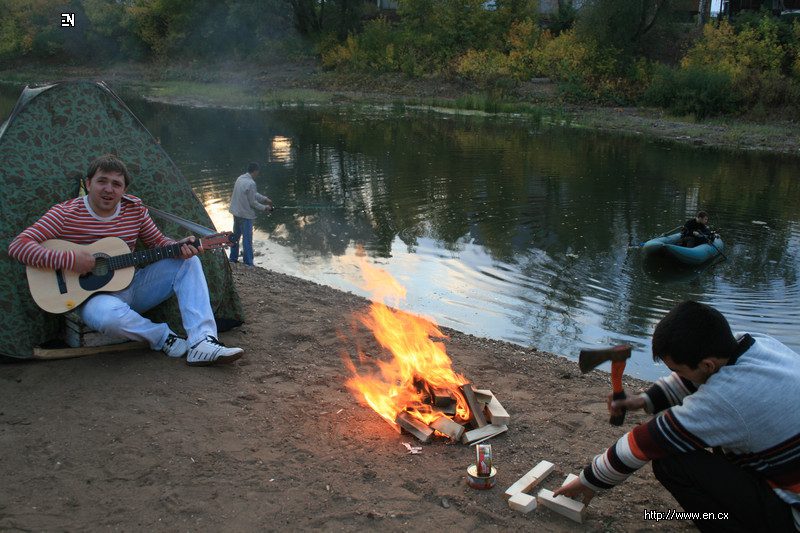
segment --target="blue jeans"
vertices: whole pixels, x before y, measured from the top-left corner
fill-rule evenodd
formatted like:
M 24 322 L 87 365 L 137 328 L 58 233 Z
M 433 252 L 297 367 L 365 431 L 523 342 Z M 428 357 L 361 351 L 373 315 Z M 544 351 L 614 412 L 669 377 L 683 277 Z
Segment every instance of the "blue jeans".
M 184 328 L 187 333 L 189 345 L 193 345 L 205 339 L 207 335 L 217 336 L 216 325 L 209 299 L 208 287 L 199 258 L 194 256 L 190 260 L 176 259 L 164 259 L 136 271 L 132 282 L 127 288 L 116 292 L 96 294 L 86 301 L 80 308 L 81 319 L 90 327 L 105 334 L 148 342 L 152 350 L 160 350 L 171 331 L 166 323 L 155 323 L 140 315 L 176 294 Z
M 244 264 L 253 266 L 253 250 L 252 246 L 253 228 L 253 220 L 234 216 L 233 234 L 230 238 L 232 244 L 230 248 L 230 261 L 237 262 L 239 257 L 239 240 L 242 239 L 243 243 L 243 260 Z

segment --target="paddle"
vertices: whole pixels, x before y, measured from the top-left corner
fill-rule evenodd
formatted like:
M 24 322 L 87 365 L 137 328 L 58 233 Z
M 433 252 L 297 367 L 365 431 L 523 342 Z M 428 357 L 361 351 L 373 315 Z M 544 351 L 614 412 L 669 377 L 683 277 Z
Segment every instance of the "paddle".
M 707 242 L 725 259 L 728 260 L 727 256 L 712 242 L 715 240 L 715 234 L 710 235 L 712 236 L 706 237 Z

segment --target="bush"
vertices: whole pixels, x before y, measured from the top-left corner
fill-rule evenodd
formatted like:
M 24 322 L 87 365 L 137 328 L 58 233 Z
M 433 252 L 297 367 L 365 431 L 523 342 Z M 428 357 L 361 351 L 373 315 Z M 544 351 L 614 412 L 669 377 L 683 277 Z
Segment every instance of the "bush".
M 498 77 L 508 77 L 509 75 L 507 56 L 497 51 L 480 51 L 470 50 L 457 59 L 455 68 L 457 73 L 482 85 L 485 86 Z
M 359 36 L 349 35 L 343 43 L 337 44 L 335 36 L 331 34 L 321 39 L 319 45 L 323 66 L 327 68 L 335 68 L 344 67 L 359 71 L 371 71 L 380 72 L 397 70 L 398 62 L 395 50 L 397 37 L 390 24 L 383 17 L 369 22 Z
M 663 108 L 676 115 L 693 115 L 699 120 L 712 116 L 736 112 L 740 104 L 740 99 L 736 94 L 732 77 L 727 73 L 717 70 L 696 66 L 675 69 L 661 66 L 656 71 L 651 85 L 645 93 L 644 98 L 647 103 Z

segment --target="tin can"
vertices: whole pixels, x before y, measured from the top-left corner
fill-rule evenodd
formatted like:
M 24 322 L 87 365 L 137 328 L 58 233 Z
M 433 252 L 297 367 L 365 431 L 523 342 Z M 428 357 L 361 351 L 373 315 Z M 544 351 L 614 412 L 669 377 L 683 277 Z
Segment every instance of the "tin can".
M 490 476 L 493 464 L 492 449 L 490 444 L 477 444 L 476 449 L 477 459 L 476 463 L 478 476 Z
M 477 476 L 477 465 L 470 465 L 467 471 L 467 482 L 470 487 L 480 490 L 484 490 L 491 489 L 495 484 L 497 470 L 493 467 L 492 467 L 488 476 Z

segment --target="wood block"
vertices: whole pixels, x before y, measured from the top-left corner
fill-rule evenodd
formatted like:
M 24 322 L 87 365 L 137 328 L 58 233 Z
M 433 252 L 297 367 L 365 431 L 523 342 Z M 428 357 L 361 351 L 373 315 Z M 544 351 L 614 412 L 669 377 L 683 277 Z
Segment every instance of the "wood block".
M 33 348 L 33 359 L 44 359 L 48 360 L 69 358 L 106 353 L 134 350 L 149 350 L 149 343 L 141 342 L 127 342 L 123 343 L 105 346 L 66 348 L 43 348 L 38 346 Z
M 445 416 L 438 418 L 430 425 L 430 427 L 440 432 L 457 441 L 461 439 L 465 431 L 464 427 L 456 422 Z
M 434 406 L 441 407 L 446 407 L 456 402 L 455 398 L 451 397 L 451 393 L 448 389 L 440 388 L 432 388 L 431 392 L 432 402 Z
M 554 464 L 548 461 L 541 461 L 533 468 L 514 483 L 505 491 L 504 496 L 507 500 L 516 494 L 523 493 L 530 491 L 533 487 L 539 483 L 554 470 Z
M 562 486 L 566 485 L 579 478 L 580 477 L 573 474 L 568 474 L 568 476 L 567 476 L 562 484 Z
M 513 509 L 524 514 L 526 514 L 534 510 L 537 505 L 537 501 L 536 497 L 522 492 L 520 492 L 513 495 L 508 501 L 509 506 Z
M 507 431 L 508 427 L 504 425 L 505 426 L 486 425 L 486 426 L 465 432 L 462 438 L 462 443 L 469 445 L 477 443 Z
M 405 411 L 403 411 L 397 415 L 395 422 L 399 425 L 401 429 L 406 431 L 414 436 L 422 442 L 429 442 L 434 432 L 431 428 Z
M 435 412 L 450 416 L 451 417 L 455 416 L 457 409 L 457 404 L 454 400 L 453 402 L 443 407 L 432 406 L 431 408 L 433 412 Z
M 485 408 L 485 412 L 488 420 L 495 425 L 507 425 L 510 421 L 510 416 L 495 396 L 492 396 Z
M 481 428 L 487 425 L 488 423 L 483 413 L 483 406 L 477 399 L 470 383 L 467 383 L 461 386 L 461 390 L 470 410 L 470 421 L 474 423 L 477 428 Z
M 493 396 L 492 390 L 478 389 L 473 389 L 474 394 L 480 403 L 486 404 L 490 401 Z
M 537 497 L 538 503 L 546 507 L 559 514 L 579 523 L 583 522 L 586 506 L 582 503 L 562 495 L 554 497 L 553 492 L 547 489 L 541 489 L 538 493 Z

